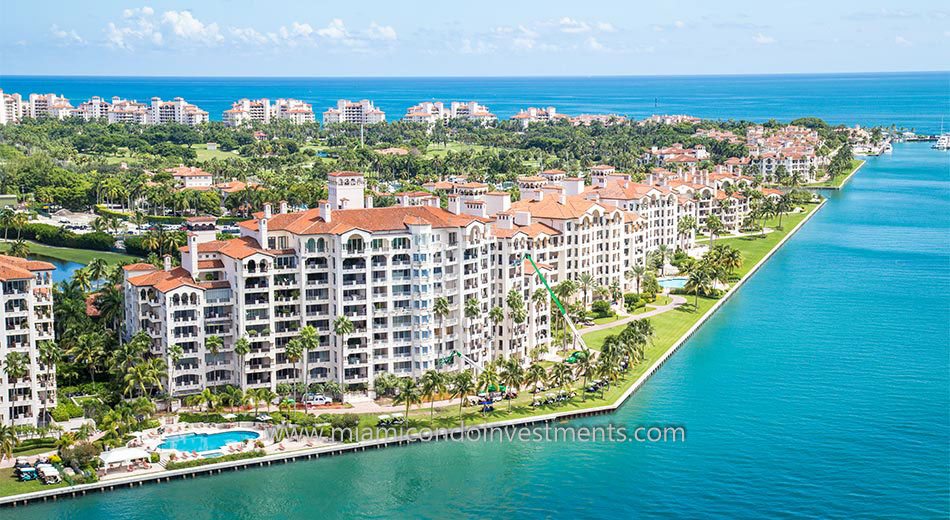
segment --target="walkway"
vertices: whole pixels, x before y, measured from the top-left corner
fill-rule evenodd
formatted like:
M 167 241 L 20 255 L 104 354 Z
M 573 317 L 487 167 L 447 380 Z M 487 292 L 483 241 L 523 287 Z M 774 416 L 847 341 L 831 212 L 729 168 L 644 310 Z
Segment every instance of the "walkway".
M 631 321 L 647 318 L 669 311 L 686 303 L 686 298 L 680 295 L 670 294 L 671 302 L 662 306 L 656 306 L 651 310 L 643 313 L 631 315 L 612 322 L 588 327 L 580 330 L 581 335 L 626 324 Z

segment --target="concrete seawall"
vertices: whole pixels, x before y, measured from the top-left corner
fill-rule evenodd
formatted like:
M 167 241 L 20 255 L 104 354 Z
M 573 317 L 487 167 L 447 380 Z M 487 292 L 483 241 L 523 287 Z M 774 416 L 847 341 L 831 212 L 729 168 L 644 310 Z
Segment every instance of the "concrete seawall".
M 125 478 L 61 488 L 46 490 L 0 498 L 0 506 L 13 507 L 63 498 L 82 496 L 91 493 L 138 487 L 148 483 L 155 483 L 177 479 L 186 479 L 255 467 L 265 467 L 275 464 L 324 457 L 421 442 L 422 436 L 417 434 L 309 449 L 268 455 L 244 460 L 214 463 L 198 467 L 164 471 Z M 823 200 L 732 287 L 658 359 L 611 404 L 580 410 L 557 412 L 548 414 L 448 429 L 424 436 L 426 440 L 454 438 L 467 431 L 520 427 L 610 413 L 617 409 L 649 380 L 669 358 L 685 344 L 716 312 L 723 305 L 806 223 L 824 207 L 827 200 Z

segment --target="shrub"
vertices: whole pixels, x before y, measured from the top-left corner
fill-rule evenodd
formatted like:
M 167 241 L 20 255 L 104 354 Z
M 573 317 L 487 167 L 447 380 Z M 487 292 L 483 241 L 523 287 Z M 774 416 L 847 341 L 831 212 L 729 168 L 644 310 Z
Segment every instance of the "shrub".
M 593 314 L 597 318 L 602 318 L 614 315 L 614 313 L 609 302 L 605 300 L 598 300 L 593 302 L 591 306 Z
M 47 224 L 32 223 L 23 226 L 20 236 L 24 239 L 31 240 L 51 246 L 104 251 L 111 251 L 114 247 L 115 239 L 111 235 L 101 232 L 94 232 L 80 235 L 68 230 Z
M 352 434 L 359 423 L 359 416 L 355 414 L 341 414 L 337 415 L 329 415 L 329 426 L 325 427 L 323 432 L 324 436 L 330 437 L 336 440 L 343 441 L 347 441 L 351 440 Z
M 58 422 L 66 421 L 73 418 L 82 417 L 84 413 L 82 408 L 70 401 L 65 401 L 58 404 L 51 412 L 53 419 Z
M 160 462 L 160 454 L 156 452 L 151 452 L 149 458 L 150 458 L 150 462 L 154 464 Z
M 224 455 L 220 457 L 208 458 L 201 458 L 179 462 L 175 461 L 171 461 L 166 464 L 167 469 L 172 470 L 196 467 L 209 464 L 234 461 L 264 456 L 266 453 L 262 450 L 256 450 L 252 451 Z

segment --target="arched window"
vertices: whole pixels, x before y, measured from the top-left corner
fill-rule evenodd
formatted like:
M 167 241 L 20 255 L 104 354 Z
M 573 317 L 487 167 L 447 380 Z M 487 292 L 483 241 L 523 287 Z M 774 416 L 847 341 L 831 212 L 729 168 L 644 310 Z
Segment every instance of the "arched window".
M 312 238 L 311 238 L 307 240 L 306 245 L 306 252 L 310 253 L 314 253 L 316 250 L 316 241 Z

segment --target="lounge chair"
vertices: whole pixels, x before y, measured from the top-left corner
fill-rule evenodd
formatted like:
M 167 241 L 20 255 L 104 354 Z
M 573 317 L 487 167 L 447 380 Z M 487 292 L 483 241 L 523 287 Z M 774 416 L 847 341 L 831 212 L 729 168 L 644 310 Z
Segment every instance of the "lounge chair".
M 279 444 L 277 449 L 280 451 L 284 451 L 285 449 L 284 445 L 282 443 L 280 444 Z

